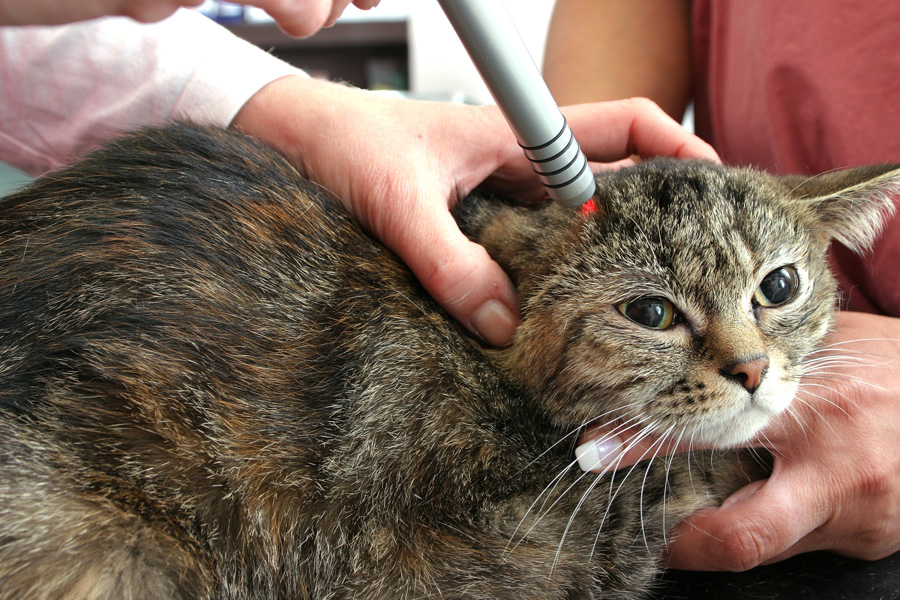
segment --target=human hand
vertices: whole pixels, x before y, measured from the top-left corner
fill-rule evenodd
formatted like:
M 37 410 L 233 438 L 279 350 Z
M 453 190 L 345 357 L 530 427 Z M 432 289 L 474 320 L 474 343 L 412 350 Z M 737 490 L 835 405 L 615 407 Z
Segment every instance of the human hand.
M 246 104 L 232 124 L 260 138 L 282 152 L 308 176 L 331 191 L 364 226 L 400 256 L 436 300 L 471 331 L 493 345 L 505 345 L 511 340 L 519 317 L 516 297 L 508 277 L 482 247 L 463 237 L 449 211 L 450 204 L 483 183 L 498 191 L 536 200 L 545 194 L 504 119 L 496 108 L 403 100 L 379 95 L 328 82 L 290 77 L 271 82 Z M 644 100 L 572 107 L 564 112 L 589 161 L 613 161 L 634 153 L 717 158 L 709 146 L 687 133 L 653 104 Z
M 89 2 L 77 2 L 53 0 L 0 0 L 0 25 L 55 25 L 114 15 L 130 17 L 140 22 L 152 22 L 161 20 L 173 14 L 179 7 L 198 7 L 204 0 L 93 0 Z M 286 33 L 301 37 L 311 35 L 323 27 L 332 25 L 351 2 L 350 0 L 238 0 L 238 3 L 259 7 L 269 13 Z M 354 5 L 362 9 L 368 9 L 378 5 L 381 0 L 352 0 Z
M 669 548 L 668 567 L 681 569 L 740 571 L 815 550 L 829 550 L 854 558 L 871 560 L 883 558 L 900 549 L 900 424 L 900 319 L 862 313 L 842 312 L 823 356 L 828 356 L 801 382 L 801 390 L 788 413 L 781 416 L 759 436 L 774 456 L 774 468 L 770 478 L 752 483 L 730 496 L 720 507 L 701 510 L 678 526 L 677 536 Z M 653 442 L 641 439 L 614 468 L 626 467 L 645 456 Z M 662 453 L 687 449 L 666 447 Z
M 861 313 L 843 312 L 840 316 L 835 334 L 830 337 L 828 356 L 841 357 L 826 363 L 804 381 L 791 411 L 765 430 L 766 445 L 774 455 L 774 471 L 768 480 L 752 483 L 727 499 L 722 507 L 700 511 L 679 527 L 679 536 L 670 548 L 670 567 L 697 570 L 745 570 L 759 564 L 776 562 L 806 551 L 829 550 L 854 558 L 872 560 L 888 556 L 900 549 L 900 375 L 900 319 Z

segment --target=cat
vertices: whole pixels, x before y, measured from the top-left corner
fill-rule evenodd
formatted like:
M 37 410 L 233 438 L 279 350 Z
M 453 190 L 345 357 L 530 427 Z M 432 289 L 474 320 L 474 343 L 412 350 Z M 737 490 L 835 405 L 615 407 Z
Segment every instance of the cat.
M 900 186 L 900 171 L 878 166 L 805 180 L 688 161 L 660 160 L 599 176 L 593 212 L 472 194 L 454 208 L 461 228 L 506 268 L 520 295 L 523 322 L 509 348 L 483 346 L 437 306 L 400 261 L 359 227 L 337 202 L 262 143 L 230 130 L 178 124 L 133 133 L 0 202 L 0 598 L 579 599 L 636 599 L 652 589 L 669 531 L 681 519 L 747 483 L 755 462 L 736 450 L 644 461 L 630 474 L 583 474 L 574 463 L 574 447 L 584 426 L 599 421 L 632 424 L 671 438 L 729 446 L 749 439 L 794 396 L 805 363 L 831 328 L 836 292 L 825 258 L 831 238 L 861 250 L 871 242 L 892 205 L 885 193 Z

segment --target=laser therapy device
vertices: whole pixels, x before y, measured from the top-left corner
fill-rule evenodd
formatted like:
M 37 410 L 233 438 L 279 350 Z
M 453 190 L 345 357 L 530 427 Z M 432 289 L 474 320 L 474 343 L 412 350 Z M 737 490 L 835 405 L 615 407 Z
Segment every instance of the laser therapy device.
M 437 0 L 470 56 L 490 92 L 550 196 L 563 206 L 576 208 L 588 201 L 595 192 L 595 181 L 586 159 L 517 31 L 499 0 Z

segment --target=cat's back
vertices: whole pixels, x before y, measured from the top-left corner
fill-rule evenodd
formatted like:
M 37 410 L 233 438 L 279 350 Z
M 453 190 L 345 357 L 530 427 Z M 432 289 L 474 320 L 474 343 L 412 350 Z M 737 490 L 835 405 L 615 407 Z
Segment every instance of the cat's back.
M 213 390 L 190 389 L 200 373 L 221 373 L 221 385 L 278 385 L 288 365 L 278 360 L 304 360 L 289 348 L 305 345 L 337 297 L 353 296 L 353 280 L 366 277 L 369 270 L 397 278 L 391 262 L 325 194 L 299 176 L 286 162 L 248 138 L 221 131 L 184 125 L 127 137 L 76 165 L 2 201 L 0 216 L 0 363 L 6 375 L 2 381 L 4 396 L 27 412 L 28 399 L 47 398 L 46 387 L 69 371 L 80 377 L 96 368 L 95 379 L 114 378 L 116 386 L 134 387 L 135 397 L 163 389 L 176 394 L 194 394 L 199 401 Z M 370 255 L 378 266 L 359 259 Z M 205 376 L 207 388 L 217 383 Z
M 297 507 L 315 506 L 329 486 L 324 464 L 339 443 L 356 375 L 364 373 L 375 339 L 388 344 L 408 315 L 442 332 L 443 320 L 433 318 L 430 301 L 395 257 L 368 236 L 325 192 L 306 180 L 285 161 L 250 138 L 218 130 L 182 125 L 128 136 L 72 167 L 0 202 L 0 500 L 2 594 L 25 590 L 39 574 L 50 592 L 75 595 L 80 587 L 96 587 L 100 599 L 106 584 L 130 573 L 144 573 L 147 581 L 125 582 L 123 589 L 141 589 L 147 597 L 206 597 L 216 577 L 250 578 L 260 590 L 277 588 L 278 572 L 301 572 L 298 564 L 275 564 L 251 573 L 210 576 L 217 558 L 203 539 L 258 538 L 231 550 L 235 565 L 254 564 L 254 553 L 273 555 L 272 547 L 301 547 L 320 515 Z M 166 586 L 182 579 L 178 593 Z M 292 598 L 298 590 L 279 590 Z

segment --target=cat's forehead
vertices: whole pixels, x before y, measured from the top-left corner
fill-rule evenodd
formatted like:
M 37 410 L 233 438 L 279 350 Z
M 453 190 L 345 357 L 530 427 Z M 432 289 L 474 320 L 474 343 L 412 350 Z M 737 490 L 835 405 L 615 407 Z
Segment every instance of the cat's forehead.
M 698 217 L 702 220 L 729 218 L 736 213 L 764 209 L 771 204 L 773 192 L 772 186 L 765 177 L 757 173 L 721 168 L 715 165 L 697 162 L 664 160 L 651 162 L 633 169 L 624 170 L 601 179 L 601 194 L 612 214 L 640 211 L 646 218 L 655 218 L 664 223 Z
M 681 161 L 655 161 L 645 166 L 602 177 L 599 182 L 601 206 L 596 215 L 589 216 L 588 252 L 596 254 L 606 267 L 618 270 L 626 263 L 631 274 L 640 277 L 650 274 L 657 281 L 684 289 L 688 287 L 708 288 L 711 281 L 724 277 L 753 280 L 761 270 L 803 260 L 811 239 L 791 210 L 787 194 L 774 178 L 756 172 L 722 168 L 714 165 Z
M 712 164 L 689 161 L 654 161 L 636 169 L 631 169 L 600 179 L 600 190 L 604 211 L 605 226 L 640 234 L 640 242 L 656 241 L 666 245 L 689 240 L 713 242 L 736 241 L 735 235 L 748 238 L 747 243 L 762 243 L 797 230 L 797 222 L 791 213 L 786 193 L 772 178 L 757 172 L 723 168 Z

